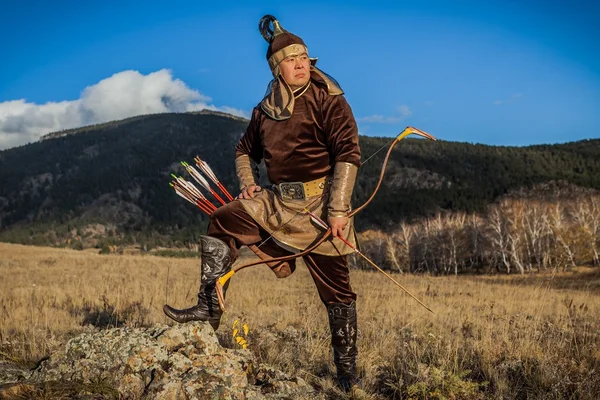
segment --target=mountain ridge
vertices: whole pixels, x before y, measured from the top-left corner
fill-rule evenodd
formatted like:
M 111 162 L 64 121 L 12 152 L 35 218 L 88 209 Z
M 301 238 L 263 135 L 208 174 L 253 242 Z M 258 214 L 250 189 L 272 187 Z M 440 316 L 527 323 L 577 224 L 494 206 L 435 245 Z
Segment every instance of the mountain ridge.
M 102 123 L 87 125 L 75 128 L 71 128 L 59 131 L 49 133 L 40 137 L 40 141 L 45 140 L 53 139 L 73 134 L 75 134 L 122 124 L 139 120 L 147 117 L 154 116 L 171 114 L 176 115 L 186 114 L 195 115 L 216 115 L 234 119 L 237 120 L 250 122 L 246 118 L 237 116 L 224 112 L 204 109 L 199 111 L 179 113 L 175 112 L 146 114 L 130 117 L 119 120 L 115 120 Z
M 146 115 L 46 135 L 44 140 L 24 146 L 0 151 L 0 240 L 26 242 L 46 229 L 54 231 L 59 238 L 76 228 L 98 223 L 113 226 L 108 232 L 116 238 L 160 237 L 167 241 L 191 240 L 206 228 L 207 219 L 200 211 L 176 196 L 168 185 L 170 174 L 187 175 L 178 161 L 192 161 L 197 154 L 209 163 L 219 178 L 233 194 L 238 191 L 234 163 L 234 147 L 248 125 L 248 119 L 214 111 Z M 394 149 L 382 188 L 371 205 L 357 217 L 357 228 L 390 229 L 400 221 L 429 216 L 441 211 L 479 212 L 500 196 L 553 181 L 595 190 L 600 189 L 600 139 L 590 139 L 562 144 L 517 147 L 451 142 L 440 140 L 436 142 L 407 138 Z M 362 204 L 374 189 L 385 151 L 381 151 L 361 167 L 352 204 Z M 363 159 L 367 159 L 391 139 L 360 136 Z

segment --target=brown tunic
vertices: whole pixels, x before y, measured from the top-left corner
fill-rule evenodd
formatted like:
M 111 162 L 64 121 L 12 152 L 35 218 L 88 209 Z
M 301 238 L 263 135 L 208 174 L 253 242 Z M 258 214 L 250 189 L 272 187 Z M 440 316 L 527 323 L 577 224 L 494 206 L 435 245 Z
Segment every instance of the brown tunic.
M 345 162 L 360 166 L 360 151 L 358 143 L 358 129 L 350 107 L 342 95 L 330 95 L 324 82 L 317 74 L 311 73 L 311 81 L 306 91 L 299 90 L 300 95 L 296 97 L 293 113 L 289 119 L 278 121 L 270 118 L 257 106 L 253 111 L 249 126 L 236 148 L 236 157 L 247 155 L 258 164 L 264 159 L 269 181 L 274 184 L 285 182 L 307 182 L 333 173 L 334 163 Z M 328 200 L 330 195 L 328 187 L 322 196 L 310 197 L 304 201 L 284 201 L 275 193 L 268 189 L 260 192 L 252 199 L 241 201 L 248 214 L 281 244 L 290 249 L 301 250 L 307 247 L 324 231 L 310 220 L 310 216 L 303 211 L 305 207 L 326 221 Z M 314 251 L 316 254 L 329 255 L 349 254 L 353 251 L 336 238 L 331 241 L 325 242 Z M 352 219 L 348 225 L 346 238 L 355 245 Z
M 358 144 L 358 129 L 350 107 L 343 95 L 329 95 L 319 76 L 313 73 L 310 85 L 304 94 L 296 98 L 293 113 L 289 119 L 281 121 L 274 120 L 265 115 L 258 106 L 254 108 L 249 126 L 236 148 L 236 157 L 246 154 L 258 164 L 264 158 L 269 180 L 273 184 L 297 181 L 307 182 L 331 173 L 335 162 L 347 162 L 360 166 L 360 150 Z

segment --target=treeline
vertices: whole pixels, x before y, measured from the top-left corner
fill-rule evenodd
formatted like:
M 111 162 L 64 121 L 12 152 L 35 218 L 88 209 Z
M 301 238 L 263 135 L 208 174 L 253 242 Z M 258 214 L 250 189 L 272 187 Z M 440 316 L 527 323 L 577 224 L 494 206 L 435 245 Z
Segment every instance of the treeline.
M 578 265 L 600 265 L 600 195 L 595 193 L 551 200 L 506 197 L 488 207 L 486 212 L 469 214 L 462 212 L 439 213 L 434 217 L 410 224 L 403 222 L 392 232 L 371 231 L 361 234 L 361 249 L 374 261 L 384 268 L 405 273 L 455 274 L 492 271 L 522 274 L 533 271 L 563 270 Z M 356 257 L 353 264 L 360 268 L 369 268 L 361 258 Z
M 551 182 L 567 182 L 578 187 L 600 189 L 600 140 L 587 140 L 563 144 L 520 147 L 493 146 L 442 141 L 432 142 L 410 138 L 404 140 L 395 148 L 381 189 L 372 203 L 357 218 L 358 230 L 379 229 L 391 231 L 397 221 L 411 221 L 433 216 L 440 211 L 463 211 L 469 213 L 485 213 L 487 206 L 499 198 L 518 191 L 525 194 L 533 187 Z M 360 168 L 353 204 L 362 204 L 370 195 L 375 186 L 385 152 L 381 151 Z M 361 137 L 362 154 L 367 158 L 378 149 L 382 142 Z

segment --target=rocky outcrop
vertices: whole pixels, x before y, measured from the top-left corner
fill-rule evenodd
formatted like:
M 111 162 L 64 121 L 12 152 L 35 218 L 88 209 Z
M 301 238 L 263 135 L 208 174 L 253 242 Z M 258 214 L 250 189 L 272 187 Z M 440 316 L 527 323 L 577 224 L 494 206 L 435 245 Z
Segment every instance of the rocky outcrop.
M 52 355 L 35 370 L 28 373 L 11 366 L 10 373 L 0 375 L 0 399 L 21 387 L 28 390 L 45 382 L 77 382 L 89 388 L 91 384 L 100 382 L 113 388 L 120 398 L 129 399 L 298 399 L 317 398 L 312 388 L 300 378 L 292 377 L 263 365 L 256 365 L 249 350 L 224 349 L 219 343 L 213 329 L 206 323 L 189 323 L 170 327 L 165 325 L 142 329 L 116 328 L 78 336 L 70 340 L 62 350 Z
M 26 380 L 31 376 L 31 372 L 24 369 L 17 364 L 13 362 L 5 360 L 0 360 L 0 385 L 5 384 L 13 383 Z

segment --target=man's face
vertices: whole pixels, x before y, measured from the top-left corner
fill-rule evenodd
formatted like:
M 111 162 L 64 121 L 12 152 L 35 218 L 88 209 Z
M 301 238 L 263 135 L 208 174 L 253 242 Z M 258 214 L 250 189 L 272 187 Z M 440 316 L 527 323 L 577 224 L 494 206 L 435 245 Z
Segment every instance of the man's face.
M 310 59 L 306 53 L 301 53 L 303 54 L 288 56 L 279 64 L 280 71 L 284 79 L 293 90 L 297 89 L 307 84 L 310 79 Z

